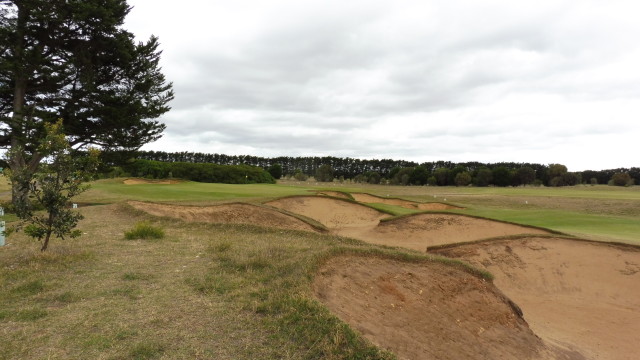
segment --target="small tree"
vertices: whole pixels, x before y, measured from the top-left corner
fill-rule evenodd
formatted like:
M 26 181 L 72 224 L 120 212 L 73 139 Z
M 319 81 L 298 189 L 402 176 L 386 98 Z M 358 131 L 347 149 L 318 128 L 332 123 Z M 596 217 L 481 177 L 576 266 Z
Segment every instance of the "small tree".
M 282 165 L 278 163 L 277 163 L 270 166 L 267 171 L 269 172 L 274 179 L 276 179 L 276 180 L 281 178 L 283 171 Z
M 493 174 L 491 170 L 485 167 L 484 167 L 480 169 L 479 169 L 474 179 L 474 184 L 479 187 L 485 187 L 489 185 L 492 181 L 493 179 Z
M 615 186 L 629 186 L 633 184 L 633 180 L 629 174 L 627 173 L 615 173 L 612 177 L 610 183 Z
M 517 181 L 517 185 L 527 185 L 533 183 L 534 180 L 536 175 L 535 170 L 530 167 L 523 167 L 516 170 L 515 176 Z
M 98 164 L 99 151 L 95 149 L 89 149 L 87 156 L 73 157 L 71 148 L 62 131 L 62 121 L 57 123 L 45 125 L 47 133 L 38 150 L 42 153 L 47 155 L 38 172 L 34 174 L 27 180 L 23 178 L 19 172 L 9 172 L 9 178 L 12 184 L 19 181 L 25 183 L 28 187 L 31 198 L 18 201 L 15 205 L 17 216 L 21 219 L 25 234 L 42 242 L 41 252 L 46 250 L 52 235 L 63 239 L 67 236 L 74 238 L 79 236 L 82 232 L 73 229 L 84 216 L 70 209 L 70 199 L 87 190 L 90 186 L 82 184 L 94 174 Z M 44 212 L 35 211 L 32 202 L 43 208 Z
M 330 164 L 323 164 L 316 170 L 316 174 L 315 179 L 320 182 L 332 182 L 334 178 L 334 171 Z
M 470 184 L 472 180 L 471 176 L 468 172 L 464 171 L 457 174 L 456 175 L 454 180 L 457 187 L 458 186 L 466 186 Z
M 293 176 L 295 180 L 300 181 L 305 181 L 309 178 L 308 177 L 305 173 L 303 173 L 301 169 L 296 169 Z

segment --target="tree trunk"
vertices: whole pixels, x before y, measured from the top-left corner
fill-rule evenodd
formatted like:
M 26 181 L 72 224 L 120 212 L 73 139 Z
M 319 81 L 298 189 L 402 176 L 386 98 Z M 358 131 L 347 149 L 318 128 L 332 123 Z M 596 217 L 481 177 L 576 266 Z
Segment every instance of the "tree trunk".
M 46 236 L 43 244 L 41 248 L 41 252 L 43 252 L 47 250 L 48 245 L 51 234 L 49 231 Z

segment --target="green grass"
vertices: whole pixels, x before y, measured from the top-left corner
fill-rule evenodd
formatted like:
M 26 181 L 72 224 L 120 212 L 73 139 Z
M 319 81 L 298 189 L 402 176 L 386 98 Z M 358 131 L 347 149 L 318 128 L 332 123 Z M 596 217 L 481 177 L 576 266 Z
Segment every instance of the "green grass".
M 271 184 L 222 184 L 200 183 L 187 181 L 172 185 L 155 184 L 123 185 L 123 179 L 99 180 L 93 183 L 90 190 L 78 198 L 81 201 L 104 203 L 109 203 L 127 200 L 133 200 L 163 202 L 198 203 L 207 202 L 264 199 L 265 196 L 273 198 L 291 195 L 298 195 L 307 193 L 304 188 Z
M 606 241 L 619 241 L 640 244 L 640 221 L 636 219 L 621 217 L 599 215 L 563 210 L 548 210 L 480 209 L 473 209 L 463 213 L 506 221 L 542 227 L 547 228 L 581 237 Z

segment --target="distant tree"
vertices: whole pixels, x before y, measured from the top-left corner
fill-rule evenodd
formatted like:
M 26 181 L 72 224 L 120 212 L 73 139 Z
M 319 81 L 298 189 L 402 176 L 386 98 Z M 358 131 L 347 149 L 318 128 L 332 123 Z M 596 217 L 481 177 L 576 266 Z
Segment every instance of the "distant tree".
M 392 171 L 393 175 L 390 179 L 391 184 L 396 185 L 407 185 L 410 183 L 411 175 L 414 169 L 414 168 L 409 167 L 401 168 L 397 167 L 399 168 L 394 168 L 395 171 Z
M 564 175 L 567 174 L 567 167 L 561 164 L 550 164 L 548 169 L 549 179 L 549 185 L 555 187 L 562 186 L 566 186 L 566 178 L 563 178 Z
M 460 165 L 456 165 L 453 169 L 449 170 L 448 178 L 446 183 L 451 185 L 456 184 L 457 187 L 456 180 L 455 182 L 456 177 L 459 173 L 466 172 L 467 170 L 464 166 Z
M 597 185 L 598 183 L 598 181 L 596 177 L 592 177 L 590 180 L 590 184 L 593 185 Z
M 437 180 L 435 176 L 430 176 L 427 181 L 427 184 L 430 186 L 437 186 Z
M 301 169 L 295 169 L 294 174 L 293 176 L 295 180 L 300 181 L 305 181 L 309 178 L 308 177 L 305 173 L 303 173 Z
M 428 173 L 426 168 L 422 166 L 416 166 L 411 172 L 409 176 L 409 182 L 414 185 L 423 185 L 427 183 L 428 177 Z
M 474 185 L 480 187 L 485 187 L 492 183 L 493 177 L 492 171 L 489 169 L 485 167 L 483 167 L 478 170 L 476 175 L 473 181 L 474 181 Z
M 531 184 L 535 180 L 536 176 L 535 170 L 530 167 L 522 167 L 518 169 L 517 169 L 515 174 L 515 178 L 517 181 L 517 185 L 526 185 Z
M 566 166 L 561 164 L 550 164 L 549 166 L 549 170 L 548 170 L 550 178 L 554 178 L 555 177 L 564 175 L 568 171 Z
M 323 164 L 316 170 L 315 179 L 320 182 L 332 182 L 334 178 L 334 171 L 330 164 Z
M 380 184 L 382 178 L 380 174 L 378 172 L 372 171 L 368 171 L 370 172 L 365 173 L 365 177 L 367 178 L 367 182 L 370 184 Z
M 269 172 L 274 179 L 279 179 L 282 177 L 283 169 L 281 164 L 277 163 L 270 166 L 267 171 Z
M 434 173 L 432 174 L 436 177 L 437 185 L 441 186 L 445 186 L 448 185 L 449 172 L 448 168 L 441 167 L 441 168 L 436 169 Z
M 494 185 L 503 187 L 508 186 L 512 183 L 511 178 L 511 172 L 507 168 L 503 166 L 500 166 L 493 169 L 492 172 L 493 183 Z
M 454 180 L 457 187 L 458 186 L 466 186 L 470 184 L 472 180 L 471 174 L 465 171 L 457 174 Z
M 581 174 L 579 173 L 572 172 L 568 172 L 562 175 L 562 181 L 565 187 L 566 186 L 574 186 L 580 184 L 582 181 Z
M 612 177 L 610 181 L 611 185 L 618 186 L 629 186 L 633 184 L 633 180 L 629 174 L 627 173 L 615 173 Z

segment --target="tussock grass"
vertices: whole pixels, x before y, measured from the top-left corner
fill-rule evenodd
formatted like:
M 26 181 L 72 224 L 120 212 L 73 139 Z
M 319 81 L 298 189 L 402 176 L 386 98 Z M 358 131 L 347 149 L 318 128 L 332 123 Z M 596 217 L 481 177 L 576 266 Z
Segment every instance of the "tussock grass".
M 142 221 L 135 224 L 134 228 L 124 233 L 125 239 L 129 240 L 140 239 L 159 239 L 164 238 L 165 234 L 164 230 L 145 221 Z

